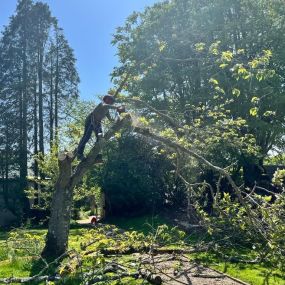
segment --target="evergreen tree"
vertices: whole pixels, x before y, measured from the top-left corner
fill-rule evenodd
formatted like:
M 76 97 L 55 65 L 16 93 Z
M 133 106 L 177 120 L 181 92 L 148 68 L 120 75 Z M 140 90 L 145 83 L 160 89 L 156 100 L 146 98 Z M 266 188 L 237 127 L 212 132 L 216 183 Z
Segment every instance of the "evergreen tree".
M 75 60 L 73 52 L 63 34 L 62 30 L 58 27 L 56 19 L 51 15 L 48 5 L 40 2 L 35 3 L 31 0 L 19 0 L 17 6 L 15 14 L 11 17 L 10 22 L 4 30 L 0 39 L 0 63 L 1 67 L 0 82 L 0 105 L 1 111 L 0 125 L 2 132 L 0 143 L 2 162 L 1 166 L 2 174 L 8 184 L 9 177 L 19 177 L 19 191 L 24 198 L 24 191 L 27 187 L 27 177 L 33 169 L 34 176 L 44 178 L 43 174 L 39 172 L 37 163 L 33 158 L 33 154 L 44 153 L 54 139 L 54 134 L 58 128 L 60 119 L 64 117 L 63 108 L 68 99 L 78 97 L 78 88 L 79 78 L 75 66 Z M 27 199 L 24 207 L 28 209 Z M 44 124 L 49 121 L 53 123 Z

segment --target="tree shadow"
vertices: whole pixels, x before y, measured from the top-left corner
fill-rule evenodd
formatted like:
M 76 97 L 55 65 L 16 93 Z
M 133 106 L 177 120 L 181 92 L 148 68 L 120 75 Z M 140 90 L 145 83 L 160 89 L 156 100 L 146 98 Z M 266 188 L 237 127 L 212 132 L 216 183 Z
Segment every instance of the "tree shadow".
M 56 270 L 58 266 L 58 264 L 53 264 L 48 267 L 47 268 L 47 264 L 51 263 L 54 260 L 45 260 L 40 257 L 38 258 L 33 260 L 30 272 L 30 277 L 32 277 L 40 273 L 41 276 L 47 275 L 52 277 L 51 278 L 56 275 Z M 26 284 L 33 285 L 39 284 L 39 282 L 37 281 L 30 281 L 30 282 Z M 42 269 L 44 271 L 41 273 Z

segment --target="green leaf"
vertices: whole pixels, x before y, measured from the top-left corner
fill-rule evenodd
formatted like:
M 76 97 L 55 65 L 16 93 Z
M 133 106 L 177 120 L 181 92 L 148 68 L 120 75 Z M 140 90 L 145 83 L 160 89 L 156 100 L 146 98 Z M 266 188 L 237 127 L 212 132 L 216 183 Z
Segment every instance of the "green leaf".
M 247 73 L 247 71 L 242 65 L 238 68 L 237 73 L 239 74 L 243 74 Z
M 209 81 L 209 83 L 211 83 L 215 85 L 218 85 L 219 83 L 216 79 L 212 78 L 210 78 Z
M 220 93 L 225 94 L 225 93 L 224 89 L 220 88 L 219 86 L 215 86 L 215 90 Z
M 256 104 L 257 103 L 259 102 L 260 98 L 256 97 L 253 97 L 251 100 L 251 102 Z
M 256 107 L 252 108 L 250 110 L 250 115 L 254 117 L 256 117 L 258 113 L 258 108 Z
M 259 72 L 256 74 L 256 78 L 258 81 L 262 81 L 264 77 L 264 76 L 263 72 Z
M 221 42 L 222 41 L 218 41 L 212 44 L 211 45 L 209 49 L 209 52 L 214 55 L 218 55 L 219 54 L 219 50 L 218 49 Z
M 195 46 L 196 51 L 201 52 L 205 49 L 205 43 L 196 43 Z
M 266 117 L 273 116 L 271 115 L 275 116 L 276 114 L 276 112 L 274 111 L 268 111 L 270 110 L 266 111 L 263 115 Z
M 272 200 L 272 196 L 270 195 L 268 196 L 264 196 L 264 201 L 269 202 Z
M 249 62 L 249 65 L 252 66 L 250 67 L 254 69 L 257 68 L 260 63 L 257 59 L 252 60 L 254 61 Z
M 239 89 L 235 88 L 232 90 L 232 94 L 237 97 L 239 97 L 241 93 Z
M 272 51 L 270 50 L 263 50 L 264 55 L 268 58 L 271 58 L 272 56 Z
M 161 52 L 166 48 L 167 44 L 165 41 L 161 41 L 160 43 L 159 41 L 159 51 Z
M 238 49 L 237 52 L 237 54 L 241 55 L 239 54 L 244 54 L 245 52 L 245 50 L 243 49 Z
M 226 52 L 222 52 L 222 58 L 221 56 L 222 61 L 224 61 L 231 62 L 233 58 L 233 53 L 230 51 L 224 51 Z
M 223 63 L 218 66 L 223 69 L 227 67 L 229 65 L 225 63 Z

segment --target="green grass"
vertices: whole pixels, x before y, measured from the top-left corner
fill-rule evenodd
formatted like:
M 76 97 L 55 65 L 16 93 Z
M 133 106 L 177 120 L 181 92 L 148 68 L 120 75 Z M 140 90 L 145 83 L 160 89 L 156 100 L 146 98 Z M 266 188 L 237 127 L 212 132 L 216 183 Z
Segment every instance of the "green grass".
M 201 253 L 189 256 L 193 259 L 212 268 L 226 273 L 231 276 L 235 277 L 252 285 L 285 285 L 285 279 L 278 270 L 271 270 L 265 265 L 259 264 L 249 265 L 251 264 L 229 263 L 222 262 L 220 258 L 210 253 Z M 0 232 L 0 278 L 15 276 L 21 277 L 34 275 L 42 268 L 42 264 L 39 261 L 36 256 L 32 256 L 26 253 L 20 252 L 8 252 L 7 244 L 6 241 L 9 235 L 9 232 Z M 144 217 L 123 218 L 109 219 L 106 223 L 114 225 L 122 229 L 130 231 L 137 231 L 146 234 L 154 232 L 158 225 L 167 223 L 165 220 L 158 216 L 153 217 L 149 216 L 142 216 Z M 80 250 L 80 245 L 84 240 L 84 235 L 89 231 L 88 228 L 81 228 L 75 227 L 70 230 L 69 243 L 69 248 L 72 249 Z M 31 229 L 26 231 L 29 234 L 38 236 L 43 242 L 46 229 Z M 79 284 L 78 277 L 76 276 L 71 276 L 59 283 L 72 285 Z M 135 285 L 142 284 L 141 281 L 124 278 L 121 284 L 126 284 Z M 119 257 L 119 261 L 122 263 L 128 263 L 132 257 L 130 256 Z M 194 243 L 199 238 L 194 235 L 189 239 L 190 243 Z M 250 256 L 251 252 L 244 252 L 241 250 L 238 252 Z
M 8 232 L 6 231 L 4 231 L 0 230 L 0 240 L 5 240 L 7 237 L 8 236 Z
M 0 278 L 2 278 L 14 276 L 20 277 L 29 276 L 31 271 L 33 267 L 33 263 L 34 259 L 30 257 L 27 257 L 23 258 L 17 257 L 17 258 L 9 260 L 0 261 Z
M 248 283 L 252 285 L 285 285 L 285 275 L 278 270 L 271 268 L 265 264 L 254 264 L 238 263 L 224 262 L 213 253 L 200 253 L 192 255 L 189 255 L 189 258 L 197 261 L 206 266 L 217 270 Z M 250 256 L 250 253 L 247 254 Z
M 220 263 L 213 265 L 209 265 L 214 269 L 224 272 L 231 276 L 253 285 L 285 285 L 285 279 L 281 277 L 281 272 L 277 270 L 272 271 L 268 268 L 262 265 L 254 264 L 255 265 L 247 264 L 236 264 L 228 263 L 226 264 Z
M 167 224 L 167 221 L 161 217 L 157 215 L 156 216 L 144 215 L 146 216 L 137 217 L 125 218 L 127 217 L 113 218 L 109 218 L 109 219 L 105 221 L 105 223 L 110 224 L 112 224 L 124 230 L 131 231 L 137 231 L 146 234 L 154 232 L 158 226 L 163 224 Z

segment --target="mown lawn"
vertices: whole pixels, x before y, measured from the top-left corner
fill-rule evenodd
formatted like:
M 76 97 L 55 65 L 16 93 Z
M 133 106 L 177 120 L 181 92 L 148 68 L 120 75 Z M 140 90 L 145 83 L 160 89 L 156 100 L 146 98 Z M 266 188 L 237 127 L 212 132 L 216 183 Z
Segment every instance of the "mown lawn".
M 11 243 L 6 241 L 11 236 L 11 232 L 0 232 L 0 278 L 15 276 L 20 277 L 31 276 L 39 272 L 42 265 L 36 253 L 39 253 L 43 245 L 46 229 L 30 229 L 21 231 L 21 235 L 37 237 L 37 244 L 35 248 L 33 248 L 33 252 L 29 252 L 22 250 L 13 249 Z M 212 268 L 226 273 L 231 276 L 235 277 L 248 283 L 254 285 L 285 285 L 285 279 L 282 279 L 281 272 L 269 268 L 265 265 L 255 264 L 224 263 L 211 253 L 204 254 L 191 255 L 191 259 L 195 259 Z M 132 231 L 138 231 L 145 234 L 154 232 L 158 225 L 165 223 L 166 221 L 159 217 L 152 217 L 146 216 L 144 217 L 125 219 L 124 218 L 108 220 L 108 223 L 113 224 L 122 229 Z M 88 233 L 89 229 L 76 227 L 71 229 L 70 233 L 69 248 L 80 251 L 80 245 L 83 241 L 83 234 Z M 60 283 L 62 284 L 79 284 L 78 278 L 77 280 L 75 276 Z M 141 281 L 135 281 L 125 277 L 122 284 L 141 284 Z M 121 261 L 124 262 L 123 258 L 130 258 L 127 256 L 123 256 Z
M 197 254 L 188 257 L 191 259 L 193 259 L 215 270 L 225 273 L 230 276 L 236 278 L 253 285 L 285 285 L 285 278 L 284 274 L 278 270 L 271 268 L 265 264 L 254 264 L 238 263 L 221 261 L 221 259 L 212 253 L 202 253 L 201 254 Z
M 224 272 L 231 276 L 239 279 L 254 285 L 285 285 L 285 279 L 281 277 L 281 272 L 277 270 L 273 270 L 264 266 L 256 264 L 235 264 L 229 263 L 225 264 L 223 263 L 220 263 L 209 266 L 215 269 Z

